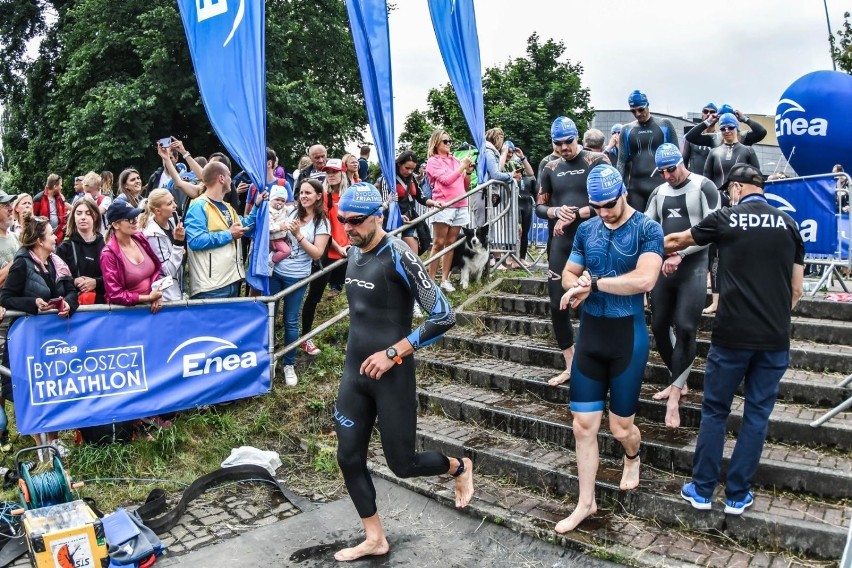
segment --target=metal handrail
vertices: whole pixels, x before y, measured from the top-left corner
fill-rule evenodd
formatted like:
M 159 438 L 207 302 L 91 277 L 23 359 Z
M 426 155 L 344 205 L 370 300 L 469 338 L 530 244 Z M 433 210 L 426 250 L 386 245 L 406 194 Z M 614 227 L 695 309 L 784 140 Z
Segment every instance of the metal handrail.
M 350 308 L 345 308 L 320 325 L 309 332 L 304 334 L 291 343 L 274 352 L 272 360 L 277 360 L 290 351 L 297 348 L 304 342 L 312 339 L 348 316 Z M 505 189 L 508 185 L 494 179 L 473 188 L 461 196 L 446 203 L 445 207 L 449 206 L 495 186 Z M 462 236 L 454 242 L 446 247 L 436 254 L 428 258 L 423 264 L 427 266 L 436 261 L 465 242 L 466 237 Z M 439 209 L 427 212 L 395 230 L 388 232 L 392 235 L 395 235 L 438 213 Z M 316 278 L 310 278 L 299 282 L 278 293 L 275 297 L 282 297 Z M 339 260 L 311 276 L 317 277 L 346 263 L 348 259 L 344 258 Z M 507 205 L 500 213 L 486 223 L 486 225 L 492 224 L 507 214 L 509 205 Z

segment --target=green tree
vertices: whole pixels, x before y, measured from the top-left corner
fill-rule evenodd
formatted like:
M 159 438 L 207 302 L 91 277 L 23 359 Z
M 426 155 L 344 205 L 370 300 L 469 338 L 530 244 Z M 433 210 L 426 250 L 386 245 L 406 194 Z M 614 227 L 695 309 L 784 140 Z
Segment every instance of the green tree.
M 408 150 L 413 151 L 420 161 L 424 161 L 427 157 L 427 149 L 428 139 L 435 127 L 429 120 L 425 113 L 415 110 L 407 116 L 404 124 L 403 131 L 399 136 L 398 153 Z
M 837 31 L 836 36 L 830 36 L 833 57 L 839 69 L 849 74 L 852 74 L 852 23 L 850 23 L 850 12 L 845 12 L 843 28 Z
M 562 59 L 566 49 L 563 42 L 550 39 L 543 43 L 535 32 L 528 38 L 525 57 L 514 58 L 502 66 L 487 68 L 483 76 L 483 92 L 486 128 L 499 127 L 506 131 L 506 136 L 527 153 L 533 161 L 551 151 L 549 128 L 554 118 L 560 115 L 570 116 L 576 123 L 582 135 L 595 113 L 590 105 L 590 92 L 581 84 L 582 65 Z M 433 123 L 447 130 L 455 140 L 472 140 L 451 83 L 428 92 L 426 118 Z M 404 135 L 417 135 L 417 131 L 406 128 Z M 406 121 L 413 120 L 416 125 L 419 118 L 412 119 L 413 112 Z
M 70 175 L 87 170 L 139 168 L 144 177 L 159 164 L 153 141 L 169 134 L 183 139 L 194 154 L 208 154 L 222 148 L 210 125 L 201 102 L 180 17 L 174 0 L 0 0 L 0 62 L 4 159 L 14 191 L 37 191 L 49 171 Z M 347 141 L 361 137 L 366 122 L 361 85 L 345 7 L 340 0 L 268 0 L 266 4 L 267 144 L 276 149 L 283 163 L 291 168 L 309 143 L 323 142 L 332 154 L 341 154 Z M 26 44 L 41 37 L 39 53 L 32 61 L 25 55 Z

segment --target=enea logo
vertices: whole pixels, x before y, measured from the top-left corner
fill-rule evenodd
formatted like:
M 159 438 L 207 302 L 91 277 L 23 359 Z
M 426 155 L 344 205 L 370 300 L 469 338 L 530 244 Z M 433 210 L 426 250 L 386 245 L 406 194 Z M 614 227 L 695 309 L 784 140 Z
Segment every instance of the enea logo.
M 797 222 L 802 238 L 804 242 L 817 242 L 817 237 L 818 225 L 816 219 L 806 219 L 799 223 Z M 796 209 L 790 201 L 776 194 L 765 192 L 765 196 L 768 201 L 780 210 L 791 214 L 796 213 Z
M 793 99 L 784 98 L 779 101 L 776 112 L 775 121 L 775 133 L 777 137 L 788 135 L 798 135 L 827 136 L 828 124 L 828 120 L 824 118 L 814 118 L 809 120 L 806 116 L 801 116 L 806 114 L 805 108 Z
M 195 0 L 196 6 L 197 21 L 200 22 L 225 14 L 229 11 L 228 0 Z M 245 11 L 245 0 L 240 0 L 232 30 L 222 46 L 225 47 L 231 40 L 244 17 Z
M 42 350 L 45 356 L 50 356 L 70 354 L 77 353 L 77 346 L 70 346 L 67 342 L 56 339 L 49 340 L 42 344 L 40 349 Z
M 258 366 L 257 354 L 253 352 L 236 352 L 239 348 L 233 343 L 218 337 L 208 336 L 202 336 L 185 341 L 175 348 L 166 361 L 168 363 L 182 350 L 192 348 L 192 352 L 184 353 L 182 360 L 183 377 L 186 378 L 237 370 L 253 368 Z M 228 354 L 213 355 L 223 351 L 234 351 Z M 209 347 L 206 349 L 200 349 L 205 343 Z

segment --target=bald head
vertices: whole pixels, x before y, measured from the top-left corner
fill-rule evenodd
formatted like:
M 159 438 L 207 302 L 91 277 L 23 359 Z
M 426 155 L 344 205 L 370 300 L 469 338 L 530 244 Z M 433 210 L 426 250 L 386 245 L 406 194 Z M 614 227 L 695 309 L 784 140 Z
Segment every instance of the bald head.
M 218 161 L 211 161 L 202 169 L 202 180 L 208 192 L 212 194 L 214 197 L 224 195 L 225 190 L 230 188 L 225 186 L 230 183 L 230 173 L 226 165 Z

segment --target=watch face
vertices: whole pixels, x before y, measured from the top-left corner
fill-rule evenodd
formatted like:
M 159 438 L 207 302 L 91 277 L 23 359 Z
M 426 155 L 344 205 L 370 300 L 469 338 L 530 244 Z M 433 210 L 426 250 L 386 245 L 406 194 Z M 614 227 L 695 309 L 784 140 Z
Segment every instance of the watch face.
M 390 359 L 392 359 L 396 357 L 398 353 L 397 354 L 397 350 L 393 347 L 391 347 L 386 350 L 386 356 Z

